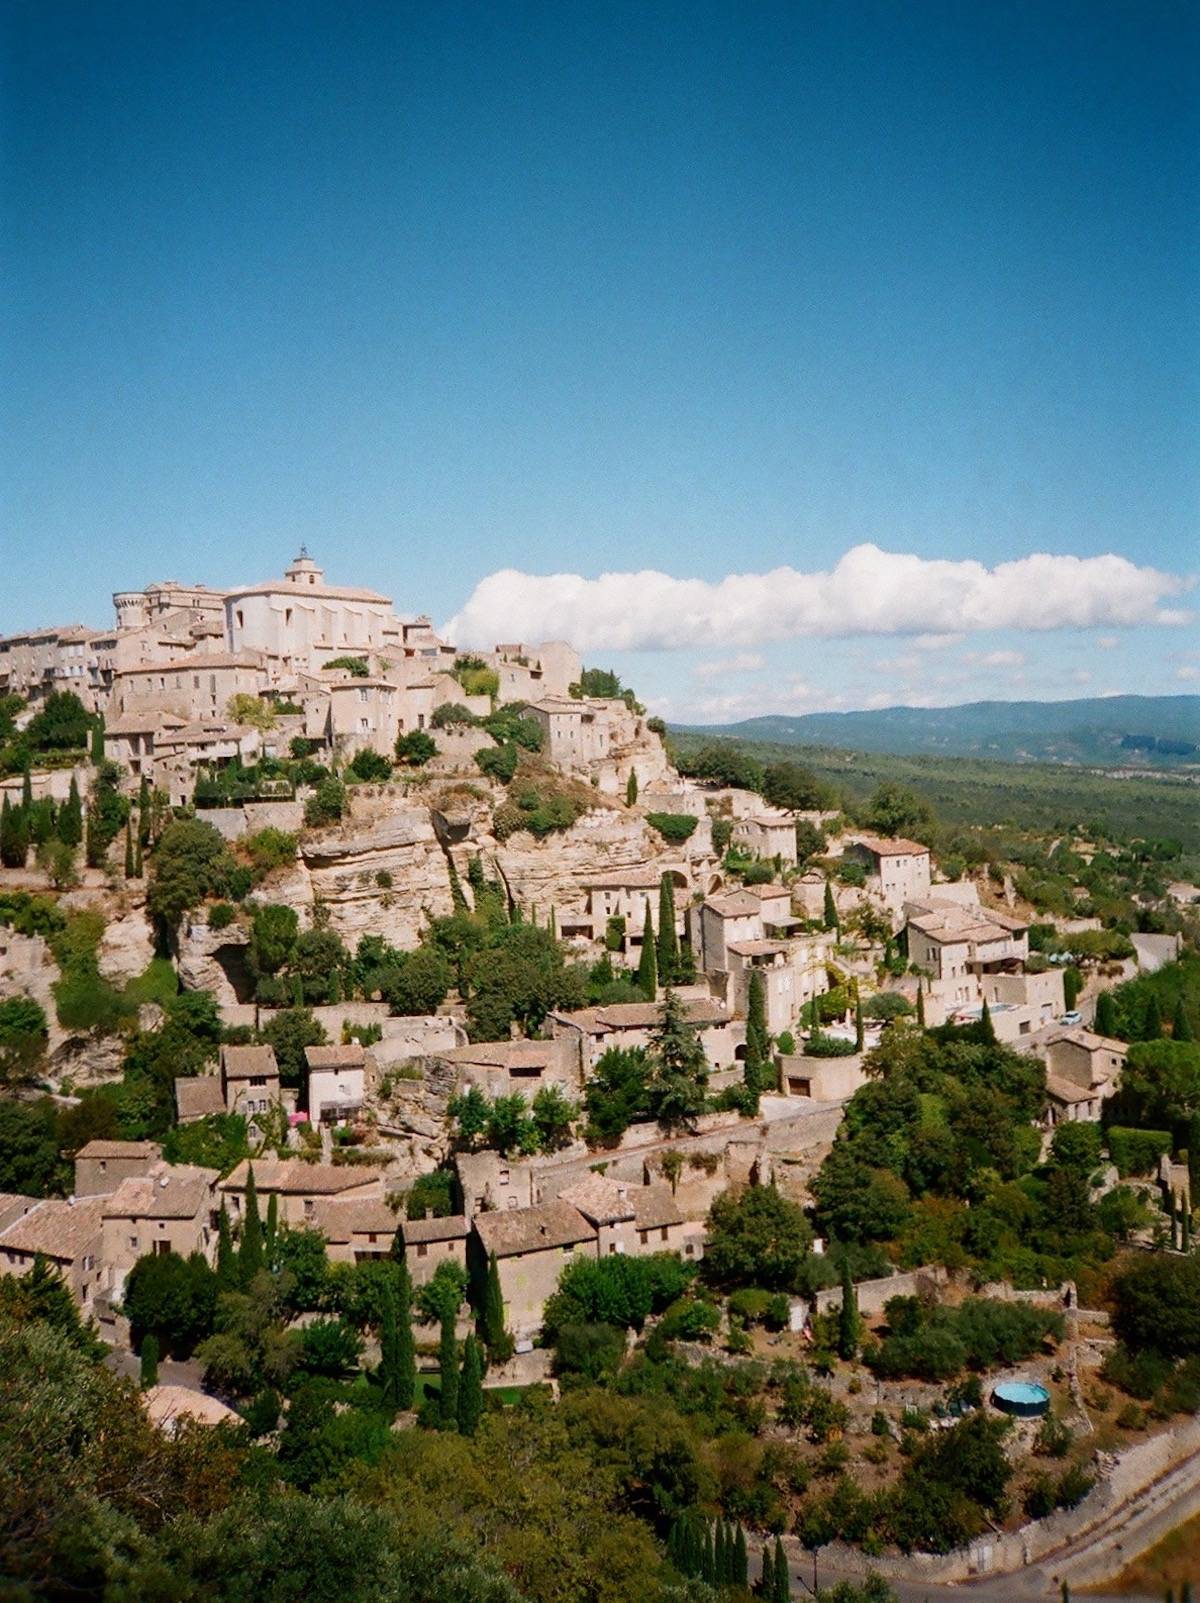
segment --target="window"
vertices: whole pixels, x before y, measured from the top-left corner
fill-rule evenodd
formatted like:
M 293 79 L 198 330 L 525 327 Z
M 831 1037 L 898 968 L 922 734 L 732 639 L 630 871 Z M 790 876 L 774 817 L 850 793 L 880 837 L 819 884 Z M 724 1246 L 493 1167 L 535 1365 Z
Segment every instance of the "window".
M 359 701 L 363 703 L 367 702 L 369 699 L 370 693 L 368 688 L 362 688 L 360 687 L 357 692 Z
M 642 1245 L 648 1244 L 649 1234 L 648 1230 L 639 1230 L 638 1232 L 639 1240 Z
M 154 1244 L 154 1251 L 156 1255 L 165 1256 L 171 1251 L 171 1245 L 169 1241 L 165 1240 L 157 1240 Z
M 417 1258 L 425 1258 L 428 1254 L 428 1245 L 425 1243 L 417 1243 Z
M 669 1228 L 665 1226 L 660 1229 L 660 1240 L 666 1242 L 669 1237 Z
M 136 1251 L 139 1245 L 139 1241 L 138 1236 L 134 1235 L 129 1238 L 130 1249 Z
M 311 1217 L 314 1211 L 314 1201 L 310 1198 L 305 1198 L 303 1204 L 303 1208 L 305 1217 Z

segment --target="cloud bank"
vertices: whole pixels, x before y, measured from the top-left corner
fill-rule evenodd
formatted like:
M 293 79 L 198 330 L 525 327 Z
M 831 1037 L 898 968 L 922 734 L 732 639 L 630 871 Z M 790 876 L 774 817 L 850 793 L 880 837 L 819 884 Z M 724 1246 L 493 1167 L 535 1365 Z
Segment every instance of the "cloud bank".
M 831 571 L 804 573 L 786 565 L 763 574 L 732 574 L 717 582 L 676 578 L 655 570 L 604 574 L 592 580 L 576 574 L 531 575 L 507 568 L 480 581 L 460 613 L 447 624 L 448 637 L 467 646 L 488 646 L 498 639 L 567 639 L 582 650 L 669 650 L 693 647 L 735 647 L 803 637 L 842 638 L 877 635 L 945 636 L 999 629 L 1046 630 L 1186 623 L 1192 614 L 1163 604 L 1191 587 L 1191 581 L 1109 554 L 1095 557 L 1037 554 L 989 568 L 975 561 L 932 560 L 862 544 L 847 551 Z

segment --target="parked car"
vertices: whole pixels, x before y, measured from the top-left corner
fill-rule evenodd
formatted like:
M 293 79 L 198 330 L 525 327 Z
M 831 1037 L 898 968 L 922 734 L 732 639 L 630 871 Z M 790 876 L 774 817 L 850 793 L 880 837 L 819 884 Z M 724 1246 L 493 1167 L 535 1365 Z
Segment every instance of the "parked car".
M 1072 1027 L 1081 1025 L 1083 1021 L 1081 1013 L 1077 1010 L 1071 1010 L 1061 1015 L 1059 1021 L 1061 1025 Z

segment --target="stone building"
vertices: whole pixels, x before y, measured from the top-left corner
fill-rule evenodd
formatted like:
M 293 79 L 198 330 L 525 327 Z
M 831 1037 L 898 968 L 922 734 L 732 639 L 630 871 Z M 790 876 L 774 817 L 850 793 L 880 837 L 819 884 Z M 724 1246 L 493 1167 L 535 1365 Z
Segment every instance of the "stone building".
M 77 1198 L 113 1194 L 126 1179 L 148 1175 L 163 1157 L 160 1144 L 150 1141 L 130 1141 L 94 1139 L 76 1152 L 74 1193 Z
M 929 893 L 931 881 L 930 849 L 920 843 L 902 838 L 888 838 L 856 833 L 846 835 L 843 856 L 861 862 L 867 870 L 867 888 L 875 893 L 886 909 L 897 919 L 902 913 L 906 902 L 923 900 Z
M 520 1344 L 530 1340 L 540 1327 L 545 1301 L 556 1288 L 561 1272 L 578 1251 L 593 1258 L 596 1254 L 597 1228 L 571 1204 L 558 1200 L 529 1207 L 476 1215 L 473 1226 L 485 1259 L 495 1254 L 508 1328 Z
M 52 1199 L 43 1201 L 0 1231 L 0 1273 L 23 1276 L 41 1256 L 61 1273 L 76 1303 L 87 1317 L 92 1314 L 96 1298 L 105 1291 L 101 1253 L 102 1233 L 102 1212 L 107 1199 L 100 1196 L 64 1200 Z
M 318 672 L 331 660 L 344 656 L 369 657 L 376 649 L 400 646 L 401 626 L 389 598 L 371 590 L 328 585 L 322 571 L 303 548 L 282 577 L 228 591 L 224 603 L 226 638 L 232 653 L 256 652 L 269 664 L 273 678 L 295 671 Z
M 123 1295 L 126 1279 L 140 1256 L 174 1252 L 185 1258 L 198 1252 L 211 1262 L 215 1258 L 219 1204 L 217 1192 L 218 1171 L 197 1166 L 156 1163 L 148 1174 L 123 1180 L 110 1197 L 103 1199 L 101 1252 L 105 1294 L 116 1303 Z
M 405 1261 L 413 1287 L 425 1285 L 432 1279 L 439 1265 L 444 1262 L 452 1262 L 467 1271 L 467 1247 L 470 1230 L 469 1221 L 461 1214 L 447 1217 L 400 1221 L 400 1228 L 405 1249 Z
M 233 1221 L 243 1216 L 249 1171 L 253 1169 L 260 1210 L 265 1215 L 267 1200 L 272 1193 L 277 1195 L 279 1221 L 294 1227 L 300 1227 L 314 1223 L 318 1203 L 333 1197 L 361 1200 L 382 1200 L 384 1196 L 384 1170 L 375 1167 L 310 1163 L 297 1159 L 282 1160 L 260 1158 L 241 1162 L 220 1184 L 220 1190 Z

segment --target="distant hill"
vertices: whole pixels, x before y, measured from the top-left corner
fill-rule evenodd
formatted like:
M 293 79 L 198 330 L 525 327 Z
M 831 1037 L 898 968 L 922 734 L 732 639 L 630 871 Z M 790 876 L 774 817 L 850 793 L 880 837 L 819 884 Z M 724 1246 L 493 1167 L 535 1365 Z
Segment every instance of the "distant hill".
M 1053 702 L 986 701 L 940 708 L 895 707 L 874 711 L 764 716 L 722 726 L 687 726 L 688 732 L 786 744 L 831 746 L 846 749 L 902 755 L 970 756 L 1008 761 L 1130 768 L 1200 766 L 1200 696 L 1150 697 L 1125 695 Z

